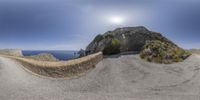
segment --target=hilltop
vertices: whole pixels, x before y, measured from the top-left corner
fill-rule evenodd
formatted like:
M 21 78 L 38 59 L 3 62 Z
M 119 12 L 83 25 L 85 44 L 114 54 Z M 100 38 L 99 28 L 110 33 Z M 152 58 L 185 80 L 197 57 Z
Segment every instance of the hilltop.
M 91 54 L 97 52 L 102 51 L 104 55 L 109 55 L 132 51 L 140 53 L 142 59 L 144 59 L 151 62 L 162 63 L 170 63 L 183 61 L 185 59 L 189 56 L 190 56 L 190 53 L 181 48 L 170 40 L 163 36 L 161 33 L 150 31 L 146 28 L 142 26 L 139 26 L 135 27 L 128 27 L 118 28 L 112 31 L 109 31 L 103 34 L 100 34 L 95 37 L 91 43 L 87 46 L 86 50 L 86 54 Z M 150 41 L 152 42 L 147 42 Z
M 175 45 L 174 43 L 163 36 L 159 33 L 150 31 L 146 28 L 142 26 L 139 26 L 135 27 L 128 27 L 118 28 L 112 31 L 109 31 L 103 34 L 101 34 L 97 35 L 91 43 L 87 46 L 86 51 L 88 53 L 93 53 L 101 51 L 104 51 L 104 54 L 115 54 L 120 52 L 133 51 L 141 51 L 147 40 L 158 40 L 162 41 Z

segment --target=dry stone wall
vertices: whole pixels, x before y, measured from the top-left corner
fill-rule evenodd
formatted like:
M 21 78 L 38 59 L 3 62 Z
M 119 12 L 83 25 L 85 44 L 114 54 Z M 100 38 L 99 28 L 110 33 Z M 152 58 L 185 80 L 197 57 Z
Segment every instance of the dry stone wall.
M 79 75 L 95 67 L 96 64 L 100 62 L 103 58 L 102 52 L 97 53 L 93 54 L 84 57 L 72 60 L 66 61 L 53 62 L 45 61 L 38 61 L 30 59 L 23 58 L 19 57 L 11 57 L 13 58 L 20 62 L 25 68 L 37 74 L 52 77 L 69 77 Z

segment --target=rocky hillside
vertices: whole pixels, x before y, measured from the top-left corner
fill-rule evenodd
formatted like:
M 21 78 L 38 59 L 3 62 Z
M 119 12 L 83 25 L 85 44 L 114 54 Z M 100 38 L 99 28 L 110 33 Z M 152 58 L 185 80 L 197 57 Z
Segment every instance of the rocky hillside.
M 190 56 L 190 53 L 175 45 L 165 42 L 164 42 L 157 40 L 154 40 L 150 41 L 146 41 L 146 43 L 143 48 L 141 52 L 140 51 L 140 56 L 141 58 L 146 60 L 150 62 L 162 63 L 169 64 L 175 62 L 180 62 L 184 60 L 189 56 Z
M 41 54 L 29 56 L 24 57 L 27 58 L 28 58 L 40 61 L 60 61 L 51 54 L 45 53 L 41 53 Z
M 103 54 L 106 55 L 114 54 L 122 52 L 131 51 L 141 51 L 142 47 L 144 46 L 146 41 L 149 40 L 158 40 L 163 41 L 167 43 L 175 45 L 175 44 L 166 38 L 161 35 L 160 33 L 149 31 L 149 30 L 142 26 L 137 26 L 139 27 L 130 27 L 118 28 L 112 31 L 109 31 L 103 34 L 101 34 L 97 35 L 91 43 L 87 46 L 86 51 L 87 54 L 95 53 L 101 51 L 103 51 Z
M 0 49 L 0 54 L 4 55 L 15 56 L 23 56 L 22 53 L 23 52 L 19 49 Z

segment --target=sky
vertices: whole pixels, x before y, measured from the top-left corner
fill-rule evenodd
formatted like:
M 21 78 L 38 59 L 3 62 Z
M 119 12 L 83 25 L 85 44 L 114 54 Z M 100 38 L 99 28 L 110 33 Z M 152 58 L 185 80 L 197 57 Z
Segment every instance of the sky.
M 152 31 L 158 32 L 174 42 L 181 47 L 187 49 L 196 48 L 200 48 L 200 10 L 200 1 L 196 0 L 0 0 L 0 48 L 17 48 L 25 50 L 78 50 L 81 48 L 85 49 L 85 48 L 93 39 L 97 34 L 102 34 L 108 31 L 113 30 L 120 27 L 125 27 L 144 26 L 148 29 Z

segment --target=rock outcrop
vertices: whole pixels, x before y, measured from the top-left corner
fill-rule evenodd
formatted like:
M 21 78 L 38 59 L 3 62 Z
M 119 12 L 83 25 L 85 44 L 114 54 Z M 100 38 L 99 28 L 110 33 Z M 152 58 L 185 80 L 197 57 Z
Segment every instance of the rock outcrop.
M 86 49 L 86 53 L 89 54 L 95 53 L 101 51 L 103 51 L 103 54 L 107 55 L 112 54 L 121 53 L 119 52 L 134 51 L 141 51 L 142 47 L 144 46 L 146 41 L 149 40 L 158 40 L 162 41 L 175 45 L 175 44 L 163 36 L 159 33 L 150 31 L 144 27 L 143 26 L 139 26 L 137 27 L 130 27 L 118 28 L 113 31 L 109 31 L 105 33 L 102 36 L 101 34 L 97 35 L 93 41 L 88 45 Z
M 23 56 L 22 51 L 19 49 L 0 49 L 0 54 L 4 55 L 15 56 Z

